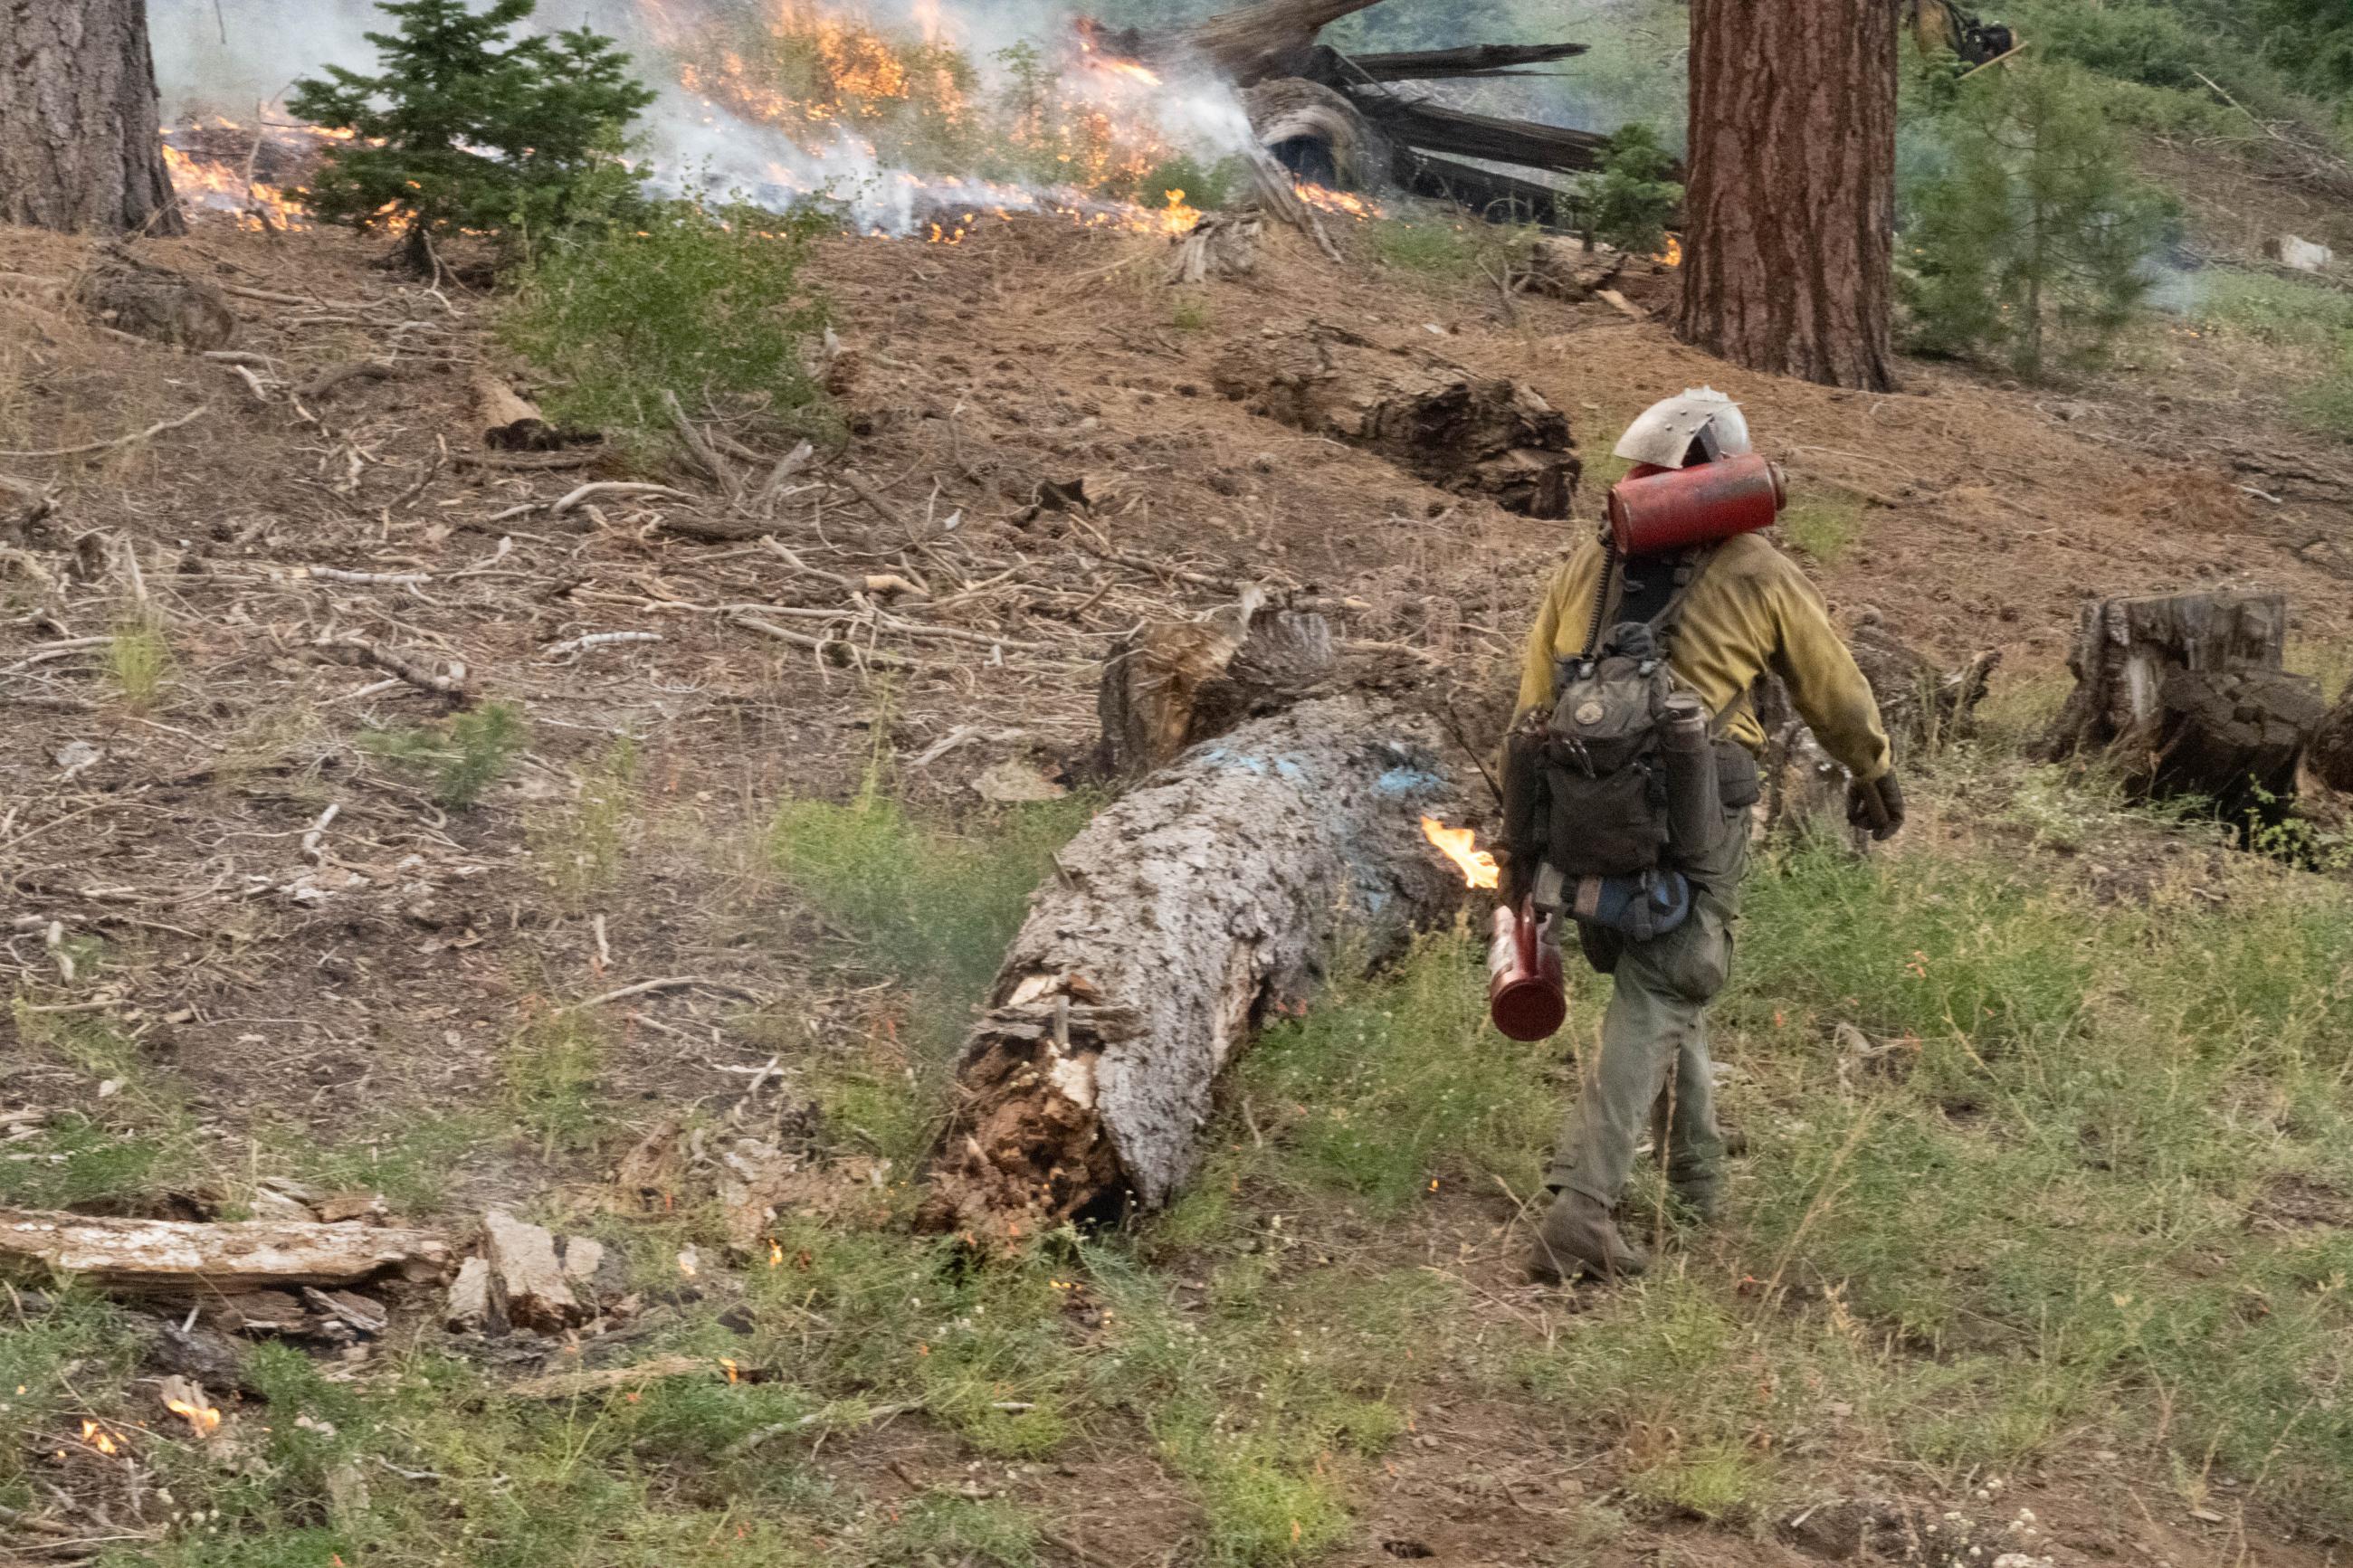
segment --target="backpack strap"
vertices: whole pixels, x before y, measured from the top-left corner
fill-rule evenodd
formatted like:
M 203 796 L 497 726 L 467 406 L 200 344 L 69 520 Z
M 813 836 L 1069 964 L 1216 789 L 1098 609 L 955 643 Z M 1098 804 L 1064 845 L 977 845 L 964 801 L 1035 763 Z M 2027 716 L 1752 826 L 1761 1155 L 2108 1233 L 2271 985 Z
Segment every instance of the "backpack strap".
M 1620 561 L 1614 536 L 1604 540 L 1605 555 L 1599 573 L 1588 632 L 1580 659 L 1588 663 L 1597 658 L 1607 615 L 1611 588 L 1618 574 Z
M 1694 552 L 1675 569 L 1675 585 L 1666 604 L 1651 622 L 1662 657 L 1671 657 L 1673 643 L 1689 595 L 1716 557 L 1720 544 L 1710 544 Z

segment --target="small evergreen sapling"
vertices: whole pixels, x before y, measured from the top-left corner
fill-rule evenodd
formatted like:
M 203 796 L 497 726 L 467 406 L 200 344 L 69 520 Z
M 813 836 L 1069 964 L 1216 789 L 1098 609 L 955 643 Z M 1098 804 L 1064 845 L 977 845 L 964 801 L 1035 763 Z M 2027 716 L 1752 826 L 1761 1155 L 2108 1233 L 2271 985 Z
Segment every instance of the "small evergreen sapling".
M 1915 348 L 1936 354 L 1998 353 L 2021 376 L 2038 379 L 2055 364 L 2078 367 L 2094 363 L 2141 304 L 2154 279 L 2146 264 L 2174 226 L 2168 201 L 2131 175 L 2125 147 L 2072 68 L 2043 67 L 1989 72 L 1958 85 L 1949 114 L 1950 143 L 1944 168 L 1908 193 L 1901 280 Z
M 1647 125 L 1629 122 L 1612 136 L 1598 174 L 1583 181 L 1581 194 L 1588 206 L 1589 227 L 1594 238 L 1636 255 L 1654 254 L 1664 248 L 1666 223 L 1683 199 L 1683 186 L 1672 179 L 1677 162 Z
M 639 173 L 627 163 L 627 126 L 656 96 L 628 73 L 628 58 L 609 39 L 585 28 L 509 42 L 512 30 L 533 13 L 537 0 L 498 0 L 475 14 L 460 0 L 382 0 L 378 8 L 398 24 L 397 33 L 366 35 L 378 52 L 379 73 L 370 76 L 329 65 L 326 78 L 299 80 L 288 102 L 293 112 L 322 126 L 355 132 L 353 139 L 332 144 L 326 164 L 304 198 L 320 216 L 363 229 L 399 226 L 408 261 L 422 271 L 429 263 L 431 237 L 458 228 L 508 236 L 553 233 L 607 216 L 634 199 Z

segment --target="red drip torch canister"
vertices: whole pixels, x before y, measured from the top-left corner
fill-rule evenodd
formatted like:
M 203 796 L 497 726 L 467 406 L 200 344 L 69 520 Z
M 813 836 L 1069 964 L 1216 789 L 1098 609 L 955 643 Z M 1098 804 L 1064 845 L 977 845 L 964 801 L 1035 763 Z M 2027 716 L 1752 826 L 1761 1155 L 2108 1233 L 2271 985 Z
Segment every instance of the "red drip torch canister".
M 1771 526 L 1787 496 L 1780 468 L 1760 456 L 1749 453 L 1676 469 L 1640 471 L 1616 484 L 1608 494 L 1608 514 L 1616 545 L 1621 555 L 1639 555 L 1714 542 Z
M 1490 1015 L 1497 1029 L 1508 1038 L 1526 1042 L 1546 1039 L 1562 1026 L 1567 1012 L 1561 957 L 1553 935 L 1551 916 L 1539 921 L 1525 905 L 1519 912 L 1501 904 L 1495 909 L 1490 954 Z

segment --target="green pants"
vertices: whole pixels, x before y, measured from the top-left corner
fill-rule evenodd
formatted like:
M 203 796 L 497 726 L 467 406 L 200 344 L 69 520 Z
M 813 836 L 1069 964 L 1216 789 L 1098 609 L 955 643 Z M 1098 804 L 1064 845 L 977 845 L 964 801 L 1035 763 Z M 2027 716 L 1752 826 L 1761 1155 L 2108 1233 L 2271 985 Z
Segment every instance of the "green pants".
M 1646 1123 L 1665 1160 L 1670 1183 L 1688 1191 L 1714 1181 L 1724 1146 L 1715 1119 L 1705 1008 L 1728 978 L 1741 880 L 1747 857 L 1748 813 L 1730 813 L 1717 850 L 1687 871 L 1694 884 L 1694 909 L 1684 922 L 1671 932 L 1642 943 L 1599 932 L 1602 962 L 1614 955 L 1614 991 L 1600 1026 L 1599 1049 L 1583 1054 L 1577 1099 L 1565 1121 L 1547 1186 L 1555 1193 L 1570 1187 L 1609 1205 L 1617 1202 Z

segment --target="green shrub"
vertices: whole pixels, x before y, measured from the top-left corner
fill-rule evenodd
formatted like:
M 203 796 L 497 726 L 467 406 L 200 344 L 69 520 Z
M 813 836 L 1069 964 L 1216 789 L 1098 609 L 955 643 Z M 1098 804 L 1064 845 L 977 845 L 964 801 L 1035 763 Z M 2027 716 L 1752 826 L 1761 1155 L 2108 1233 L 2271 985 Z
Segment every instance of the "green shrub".
M 822 324 L 823 312 L 799 279 L 809 240 L 827 222 L 814 210 L 786 217 L 743 206 L 717 208 L 677 202 L 656 211 L 639 229 L 548 247 L 534 258 L 500 323 L 502 339 L 533 360 L 550 378 L 542 404 L 557 421 L 636 432 L 644 437 L 672 428 L 661 395 L 672 392 L 696 411 L 710 408 L 780 418 L 810 403 L 817 392 L 803 362 L 804 339 Z
M 601 221 L 634 200 L 638 174 L 625 161 L 626 127 L 656 96 L 627 74 L 628 57 L 587 28 L 507 42 L 512 27 L 532 16 L 537 0 L 497 0 L 477 15 L 459 0 L 380 0 L 379 9 L 398 23 L 397 33 L 367 35 L 378 50 L 380 72 L 372 76 L 330 65 L 325 78 L 299 80 L 287 102 L 294 113 L 324 127 L 355 133 L 351 140 L 326 142 L 325 163 L 303 198 L 319 216 L 362 229 L 400 226 L 411 266 L 428 267 L 431 237 L 456 228 L 549 237 L 579 223 Z
M 2172 223 L 2168 204 L 2129 174 L 2126 148 L 2084 94 L 2080 71 L 2042 66 L 1986 72 L 1961 85 L 1946 120 L 1950 147 L 1946 168 L 1908 193 L 1903 238 L 1909 264 L 1900 275 L 1915 348 L 1936 354 L 1999 353 L 2021 374 L 2037 378 L 2056 363 L 2077 367 L 2097 362 L 2113 335 L 2131 319 L 2151 285 L 2144 265 Z
M 1630 122 L 1613 135 L 1598 173 L 1580 183 L 1589 228 L 1596 238 L 1630 253 L 1646 256 L 1663 249 L 1667 222 L 1683 199 L 1683 186 L 1671 178 L 1678 163 L 1649 126 Z
M 528 725 L 518 704 L 495 701 L 456 715 L 435 728 L 376 731 L 360 737 L 362 749 L 421 768 L 431 776 L 438 803 L 453 809 L 468 809 L 476 805 L 529 743 Z

